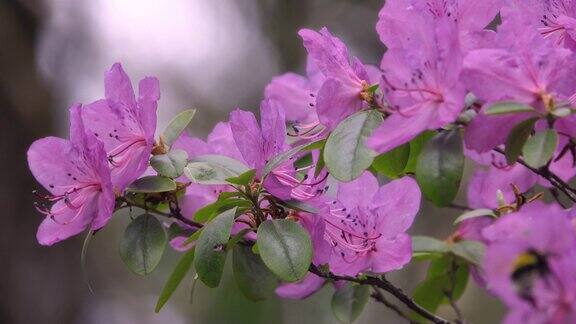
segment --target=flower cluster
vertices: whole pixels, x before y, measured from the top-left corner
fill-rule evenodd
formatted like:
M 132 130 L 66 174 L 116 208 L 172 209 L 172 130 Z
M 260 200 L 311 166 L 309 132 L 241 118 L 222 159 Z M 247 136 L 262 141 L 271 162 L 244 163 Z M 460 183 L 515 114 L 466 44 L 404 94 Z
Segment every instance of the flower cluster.
M 117 63 L 105 75 L 105 98 L 84 106 L 77 104 L 70 108 L 70 140 L 51 137 L 38 140 L 28 150 L 29 169 L 49 194 L 38 194 L 37 209 L 46 216 L 36 235 L 40 243 L 48 246 L 89 229 L 90 235 L 104 226 L 116 211 L 126 207 L 142 209 L 145 218 L 133 220 L 126 233 L 145 221 L 144 235 L 159 235 L 157 245 L 141 243 L 128 234 L 122 243 L 123 259 L 136 273 L 146 274 L 159 263 L 168 234 L 172 248 L 186 253 L 182 262 L 191 267 L 186 258 L 192 256 L 199 279 L 212 288 L 219 284 L 227 251 L 234 251 L 234 270 L 240 287 L 249 298 L 260 299 L 266 288 L 285 298 L 306 298 L 330 281 L 336 286 L 335 299 L 369 294 L 364 288 L 372 286 L 374 299 L 382 301 L 380 288 L 392 294 L 416 314 L 403 314 L 413 320 L 420 316 L 438 323 L 446 322 L 432 313 L 444 302 L 453 306 L 460 322 L 462 314 L 455 305 L 466 284 L 469 269 L 478 283 L 509 306 L 506 323 L 570 323 L 576 321 L 576 224 L 571 206 L 576 200 L 576 190 L 568 184 L 576 172 L 576 4 L 568 0 L 388 0 L 380 12 L 376 30 L 386 49 L 379 66 L 369 65 L 349 53 L 348 47 L 325 27 L 317 31 L 303 29 L 298 33 L 308 54 L 305 77 L 291 72 L 275 77 L 265 89 L 258 120 L 252 112 L 239 109 L 232 111 L 227 122 L 219 122 L 205 141 L 184 132 L 195 111 L 181 112 L 163 132 L 156 132 L 156 109 L 160 94 L 158 79 L 149 77 L 140 81 L 137 99 L 129 78 Z M 406 234 L 419 211 L 422 196 L 439 207 L 464 208 L 453 234 L 444 240 Z M 413 301 L 380 275 L 420 260 L 431 260 L 429 277 L 415 290 Z M 462 181 L 465 156 L 478 165 L 467 186 L 467 207 L 453 204 Z M 436 305 L 418 306 L 421 296 L 438 295 Z M 149 215 L 167 217 L 162 225 Z M 158 309 L 167 301 L 160 298 Z

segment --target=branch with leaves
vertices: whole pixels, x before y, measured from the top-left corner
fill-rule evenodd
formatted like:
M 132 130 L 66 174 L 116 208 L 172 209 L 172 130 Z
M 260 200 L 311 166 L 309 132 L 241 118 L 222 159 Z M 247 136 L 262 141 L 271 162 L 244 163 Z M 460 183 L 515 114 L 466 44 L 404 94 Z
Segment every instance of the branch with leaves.
M 477 283 L 512 306 L 511 316 L 529 321 L 560 321 L 576 317 L 576 301 L 567 292 L 576 290 L 575 266 L 576 234 L 573 224 L 576 190 L 567 181 L 576 174 L 575 103 L 576 84 L 572 80 L 576 67 L 570 67 L 573 45 L 560 49 L 564 42 L 545 42 L 540 35 L 570 37 L 563 28 L 547 29 L 562 22 L 546 20 L 558 15 L 544 15 L 543 27 L 518 26 L 506 16 L 523 11 L 516 7 L 501 18 L 506 27 L 480 42 L 471 38 L 481 35 L 500 9 L 497 0 L 479 10 L 459 10 L 468 6 L 398 5 L 389 0 L 379 15 L 378 33 L 389 49 L 383 57 L 380 70 L 350 56 L 344 43 L 324 28 L 319 31 L 304 29 L 299 32 L 309 53 L 308 76 L 283 75 L 273 79 L 260 106 L 260 122 L 251 111 L 232 110 L 228 122 L 218 124 L 206 139 L 194 138 L 185 132 L 196 110 L 184 110 L 156 137 L 156 111 L 160 94 L 159 80 L 151 76 L 140 80 L 137 97 L 121 64 L 114 64 L 105 76 L 105 99 L 86 105 L 76 104 L 70 108 L 70 139 L 47 137 L 34 142 L 27 153 L 31 172 L 48 193 L 37 193 L 36 209 L 46 216 L 37 233 L 38 242 L 49 246 L 87 230 L 82 260 L 91 237 L 109 222 L 115 211 L 137 208 L 143 211 L 128 224 L 120 244 L 120 257 L 132 271 L 143 276 L 155 270 L 167 246 L 184 252 L 158 299 L 156 312 L 162 308 L 188 272 L 196 271 L 194 281 L 213 288 L 221 283 L 228 254 L 232 254 L 233 272 L 238 287 L 247 298 L 258 301 L 274 294 L 286 298 L 305 298 L 329 282 L 337 287 L 331 301 L 335 318 L 348 324 L 359 317 L 370 296 L 410 322 L 449 323 L 435 314 L 441 305 L 450 305 L 457 323 L 465 323 L 465 314 L 457 303 L 468 284 L 471 270 L 482 278 Z M 454 221 L 452 233 L 444 239 L 407 234 L 422 206 L 463 211 Z M 409 295 L 388 281 L 384 275 L 418 261 L 429 262 L 426 276 Z M 466 157 L 479 164 L 467 186 L 467 203 L 455 202 L 462 185 Z M 553 201 L 533 190 L 544 178 L 552 187 Z M 461 43 L 483 46 L 497 40 L 487 48 L 471 49 Z M 415 28 L 400 28 L 401 21 L 409 21 Z M 559 194 L 565 194 L 572 204 L 564 204 Z M 384 292 L 394 297 L 393 303 L 387 301 Z M 406 314 L 395 303 L 409 309 Z M 421 205 L 423 197 L 432 204 Z

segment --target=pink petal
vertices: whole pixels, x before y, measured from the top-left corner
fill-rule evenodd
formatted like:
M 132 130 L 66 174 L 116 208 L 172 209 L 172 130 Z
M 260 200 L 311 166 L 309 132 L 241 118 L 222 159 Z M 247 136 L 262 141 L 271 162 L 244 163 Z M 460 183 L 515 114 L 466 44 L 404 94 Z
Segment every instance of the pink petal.
M 420 134 L 430 126 L 435 112 L 433 109 L 422 108 L 422 113 L 409 117 L 404 117 L 398 113 L 394 113 L 385 119 L 383 123 L 373 132 L 367 143 L 368 147 L 379 153 L 384 153 L 410 141 Z
M 38 242 L 43 245 L 52 245 L 82 232 L 92 221 L 97 214 L 97 205 L 96 203 L 97 195 L 95 195 L 86 202 L 81 213 L 77 217 L 78 210 L 74 209 L 69 209 L 62 214 L 57 215 L 57 222 L 47 216 L 38 228 L 37 237 Z M 52 208 L 52 210 L 63 208 L 64 204 L 63 202 L 57 202 Z M 65 223 L 69 221 L 72 221 L 66 225 Z
M 412 242 L 410 236 L 406 234 L 400 234 L 394 238 L 388 239 L 382 238 L 377 241 L 376 246 L 376 252 L 371 252 L 371 261 L 372 259 L 371 271 L 378 273 L 383 273 L 403 268 L 403 266 L 410 262 L 412 254 Z
M 110 106 L 119 111 L 126 109 L 133 111 L 136 109 L 136 101 L 130 79 L 123 69 L 120 63 L 115 63 L 105 75 L 105 96 Z
M 301 282 L 295 283 L 285 283 L 280 285 L 275 291 L 277 295 L 283 298 L 294 299 L 303 299 L 311 295 L 322 287 L 326 280 L 311 273 L 309 273 Z
M 259 126 L 253 113 L 237 109 L 230 113 L 230 125 L 236 144 L 244 159 L 249 166 L 257 169 L 262 168 L 265 163 L 263 151 L 264 140 Z
M 291 121 L 308 122 L 314 120 L 315 111 L 312 106 L 316 100 L 311 95 L 315 95 L 317 89 L 313 90 L 309 88 L 309 81 L 304 77 L 294 73 L 286 73 L 272 79 L 271 83 L 266 86 L 265 91 L 265 98 L 271 100 L 275 101 L 284 108 L 286 115 L 286 120 Z
M 77 168 L 69 159 L 73 151 L 70 141 L 54 137 L 47 137 L 35 141 L 28 150 L 27 154 L 29 167 L 33 175 L 40 184 L 47 190 L 55 195 L 61 195 L 68 189 L 62 189 L 62 187 L 68 187 L 77 182 L 67 175 Z
M 316 104 L 318 117 L 321 123 L 330 129 L 333 129 L 344 119 L 362 108 L 363 102 L 360 97 L 360 93 L 362 90 L 361 86 L 350 86 L 350 84 L 345 84 L 336 79 L 331 78 L 326 80 L 318 92 Z
M 372 199 L 379 190 L 378 180 L 370 172 L 366 171 L 358 178 L 350 182 L 344 183 L 340 183 L 338 187 L 337 200 L 347 208 L 352 209 L 356 207 L 367 207 L 371 206 Z
M 160 88 L 158 79 L 154 77 L 146 77 L 140 81 L 139 86 L 138 113 L 140 123 L 147 139 L 153 139 L 157 123 L 157 102 L 160 98 Z
M 214 128 L 212 132 L 208 135 L 207 142 L 209 146 L 213 149 L 214 153 L 227 156 L 235 159 L 240 161 L 244 161 L 242 155 L 239 150 L 237 146 L 229 123 L 225 122 L 219 122 Z
M 418 185 L 414 179 L 406 176 L 402 178 L 388 183 L 380 188 L 372 200 L 372 207 L 376 209 L 376 213 L 379 217 L 378 224 L 378 232 L 382 233 L 384 238 L 391 238 L 406 231 L 412 224 L 416 215 L 419 211 L 421 199 L 421 193 Z
M 262 136 L 263 138 L 263 148 L 264 158 L 268 160 L 272 159 L 285 149 L 286 129 L 286 122 L 283 108 L 273 101 L 267 100 L 263 100 L 260 107 Z

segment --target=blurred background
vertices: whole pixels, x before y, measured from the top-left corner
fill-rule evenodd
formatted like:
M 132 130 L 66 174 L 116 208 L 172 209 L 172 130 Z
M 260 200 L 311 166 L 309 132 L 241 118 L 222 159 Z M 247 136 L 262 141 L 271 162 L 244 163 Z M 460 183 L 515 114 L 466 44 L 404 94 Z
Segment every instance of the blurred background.
M 168 251 L 158 269 L 146 278 L 133 275 L 122 263 L 117 252 L 120 237 L 128 222 L 127 217 L 117 217 L 93 239 L 88 252 L 87 275 L 94 289 L 94 295 L 87 289 L 80 265 L 81 236 L 48 248 L 39 246 L 35 238 L 36 229 L 42 218 L 33 208 L 31 191 L 38 187 L 27 169 L 25 153 L 33 139 L 49 135 L 66 136 L 68 126 L 67 109 L 74 102 L 88 103 L 103 97 L 103 73 L 115 62 L 121 62 L 135 84 L 142 76 L 153 75 L 160 79 L 162 92 L 159 107 L 159 129 L 178 111 L 192 107 L 199 110 L 191 130 L 196 136 L 205 136 L 218 120 L 226 119 L 229 111 L 236 107 L 257 110 L 265 86 L 273 76 L 291 70 L 303 72 L 305 52 L 296 33 L 300 27 L 316 28 L 327 26 L 347 43 L 352 53 L 368 63 L 378 64 L 384 49 L 373 29 L 383 0 L 321 0 L 299 1 L 277 0 L 226 0 L 212 1 L 190 0 L 20 0 L 0 0 L 0 7 L 0 224 L 0 323 L 164 323 L 335 323 L 329 304 L 333 290 L 329 285 L 319 293 L 305 301 L 289 301 L 276 298 L 256 303 L 243 298 L 227 270 L 227 277 L 218 289 L 210 290 L 198 284 L 190 304 L 190 288 L 192 280 L 189 276 L 159 315 L 153 312 L 157 296 L 178 258 L 177 252 Z M 503 307 L 477 288 L 471 280 L 467 292 L 460 303 L 467 318 L 476 323 L 494 323 L 502 317 Z M 426 214 L 419 216 L 412 233 L 444 237 L 450 234 L 450 225 L 457 211 L 435 209 L 425 205 Z M 425 276 L 426 262 L 411 265 L 401 275 L 393 273 L 388 277 L 409 292 Z M 370 303 L 358 323 L 397 323 L 403 321 L 380 304 Z M 443 308 L 440 313 L 452 318 L 449 308 Z

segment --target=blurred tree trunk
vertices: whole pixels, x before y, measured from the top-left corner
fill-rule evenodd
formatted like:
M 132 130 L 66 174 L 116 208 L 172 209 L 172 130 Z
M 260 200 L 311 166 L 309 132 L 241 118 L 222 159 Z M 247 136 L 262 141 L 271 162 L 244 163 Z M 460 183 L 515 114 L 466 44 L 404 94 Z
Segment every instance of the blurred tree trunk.
M 0 305 L 0 323 L 73 323 L 81 307 L 82 280 L 78 262 L 80 246 L 77 242 L 49 249 L 40 247 L 35 238 L 36 228 L 43 218 L 33 208 L 31 190 L 37 186 L 27 168 L 26 150 L 35 138 L 46 135 L 52 128 L 51 111 L 52 101 L 48 90 L 37 74 L 34 53 L 34 46 L 38 23 L 37 15 L 30 9 L 39 10 L 38 3 L 29 2 L 1 1 L 0 6 L 0 81 L 0 205 L 2 209 L 0 233 L 0 290 L 2 294 Z

